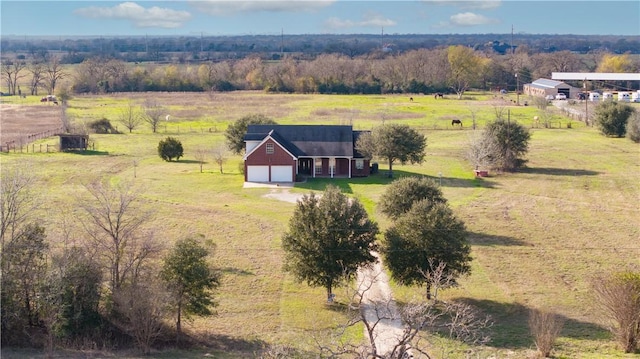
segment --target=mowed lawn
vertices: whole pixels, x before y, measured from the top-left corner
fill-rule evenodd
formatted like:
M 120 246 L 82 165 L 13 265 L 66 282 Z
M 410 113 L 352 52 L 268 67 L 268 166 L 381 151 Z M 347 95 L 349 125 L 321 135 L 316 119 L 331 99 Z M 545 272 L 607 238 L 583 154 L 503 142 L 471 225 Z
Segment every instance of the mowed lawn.
M 35 175 L 43 205 L 39 213 L 54 248 L 63 245 L 65 230 L 72 232 L 71 240 L 82 241 L 78 201 L 90 200 L 83 185 L 95 180 L 130 181 L 141 190 L 142 204 L 156 213 L 148 226 L 167 248 L 177 239 L 200 234 L 216 243 L 214 264 L 223 271 L 216 316 L 194 320 L 187 329 L 212 345 L 217 354 L 229 357 L 253 356 L 262 345 L 286 345 L 313 352 L 316 340 L 329 341 L 331 328 L 348 320 L 339 312 L 325 305 L 324 290 L 296 283 L 291 276 L 283 272 L 280 240 L 296 205 L 264 196 L 277 188 L 243 188 L 243 177 L 240 172 L 241 156 L 229 155 L 221 173 L 211 157 L 201 171 L 194 152 L 200 148 L 213 149 L 224 144 L 224 131 L 229 123 L 247 114 L 262 113 L 282 124 L 351 124 L 357 129 L 370 129 L 385 123 L 406 123 L 428 136 L 425 162 L 419 165 L 393 165 L 397 176 L 426 175 L 441 183 L 443 191 L 457 215 L 466 223 L 474 257 L 472 274 L 460 280 L 460 287 L 443 292 L 445 298 L 467 300 L 492 316 L 495 322 L 486 353 L 500 357 L 529 357 L 535 348 L 527 329 L 528 308 L 548 308 L 567 319 L 554 355 L 566 358 L 628 358 L 617 349 L 593 300 L 589 282 L 593 276 L 640 263 L 640 147 L 626 139 L 603 138 L 597 130 L 574 121 L 570 129 L 559 112 L 554 118 L 555 128 L 532 128 L 536 107 L 514 106 L 509 100 L 482 93 L 469 93 L 461 100 L 415 96 L 411 103 L 405 95 L 351 96 L 248 94 L 122 94 L 110 96 L 80 96 L 70 101 L 67 114 L 75 125 L 106 117 L 123 130 L 117 120 L 121 110 L 130 103 L 141 104 L 150 96 L 165 106 L 170 117 L 153 134 L 145 123 L 130 134 L 91 135 L 92 150 L 85 153 L 12 153 L 0 155 L 1 166 L 28 166 Z M 500 110 L 532 130 L 528 167 L 514 173 L 493 173 L 487 178 L 475 178 L 471 166 L 464 158 L 474 115 L 479 129 Z M 388 165 L 380 160 L 380 174 L 361 179 L 313 180 L 297 185 L 291 192 L 308 193 L 332 183 L 341 187 L 344 192 L 360 200 L 383 230 L 391 224 L 375 207 L 390 180 L 383 175 Z M 186 154 L 179 162 L 163 162 L 156 153 L 157 142 L 169 135 L 181 140 Z M 409 288 L 393 285 L 395 297 L 402 303 L 421 296 L 424 288 Z M 353 340 L 363 339 L 361 328 L 355 327 L 346 335 Z M 464 355 L 455 342 L 447 342 L 453 357 Z M 451 127 L 453 117 L 463 120 L 463 129 Z M 58 143 L 54 137 L 38 143 Z M 338 302 L 345 300 L 338 288 Z M 434 350 L 436 356 L 449 350 Z

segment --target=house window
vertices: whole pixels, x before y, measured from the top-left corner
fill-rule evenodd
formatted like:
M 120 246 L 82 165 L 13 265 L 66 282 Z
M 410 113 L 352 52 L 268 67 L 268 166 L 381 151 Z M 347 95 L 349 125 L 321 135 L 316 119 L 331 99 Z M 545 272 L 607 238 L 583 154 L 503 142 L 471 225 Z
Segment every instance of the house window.
M 315 161 L 315 174 L 322 174 L 322 159 L 320 158 L 316 158 Z
M 266 154 L 274 154 L 274 144 L 272 143 L 267 143 L 266 146 Z
M 364 169 L 364 160 L 362 159 L 356 159 L 355 162 L 355 166 L 357 170 L 361 170 Z

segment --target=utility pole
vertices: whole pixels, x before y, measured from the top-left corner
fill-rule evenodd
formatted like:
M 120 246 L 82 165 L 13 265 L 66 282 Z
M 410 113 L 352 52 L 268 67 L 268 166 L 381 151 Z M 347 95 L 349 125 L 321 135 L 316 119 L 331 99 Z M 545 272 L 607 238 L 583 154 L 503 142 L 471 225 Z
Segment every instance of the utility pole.
M 518 107 L 519 105 L 519 81 L 518 74 L 516 71 L 515 75 L 517 83 L 516 84 L 517 103 Z
M 588 95 L 587 88 L 586 77 L 583 82 L 584 93 L 585 107 L 585 123 L 588 127 L 589 124 L 588 111 Z

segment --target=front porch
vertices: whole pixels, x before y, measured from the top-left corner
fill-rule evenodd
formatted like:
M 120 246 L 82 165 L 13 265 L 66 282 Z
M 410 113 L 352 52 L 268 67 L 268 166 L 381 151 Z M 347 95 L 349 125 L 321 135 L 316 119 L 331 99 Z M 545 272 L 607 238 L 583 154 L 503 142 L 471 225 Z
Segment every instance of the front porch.
M 298 161 L 297 174 L 301 176 L 305 176 L 309 178 L 314 178 L 318 177 L 325 178 L 351 178 L 352 176 L 351 159 L 345 157 L 341 158 L 337 157 L 312 157 L 308 158 L 299 158 Z

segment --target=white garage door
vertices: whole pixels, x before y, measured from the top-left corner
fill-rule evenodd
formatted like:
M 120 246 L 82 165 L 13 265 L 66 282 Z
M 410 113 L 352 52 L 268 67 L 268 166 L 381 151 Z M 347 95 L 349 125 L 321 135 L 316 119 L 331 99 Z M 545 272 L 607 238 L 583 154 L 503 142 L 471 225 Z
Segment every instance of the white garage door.
M 288 165 L 284 166 L 271 166 L 271 182 L 293 182 L 293 171 L 292 166 Z
M 247 180 L 250 182 L 269 182 L 269 166 L 247 166 Z

